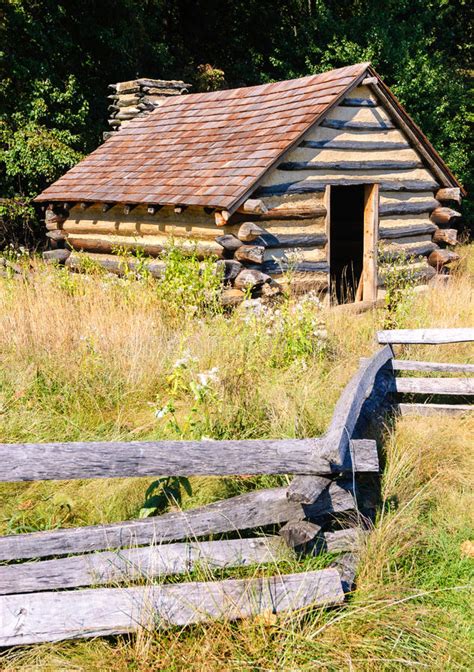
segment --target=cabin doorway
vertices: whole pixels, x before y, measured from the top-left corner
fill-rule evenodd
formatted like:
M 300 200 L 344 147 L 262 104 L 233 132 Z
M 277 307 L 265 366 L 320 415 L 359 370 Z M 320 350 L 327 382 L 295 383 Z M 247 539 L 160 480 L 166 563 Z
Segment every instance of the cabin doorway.
M 356 185 L 352 186 L 330 186 L 329 246 L 330 274 L 330 286 L 332 302 L 347 303 L 364 300 L 375 300 L 377 291 L 376 252 L 378 221 L 378 185 Z

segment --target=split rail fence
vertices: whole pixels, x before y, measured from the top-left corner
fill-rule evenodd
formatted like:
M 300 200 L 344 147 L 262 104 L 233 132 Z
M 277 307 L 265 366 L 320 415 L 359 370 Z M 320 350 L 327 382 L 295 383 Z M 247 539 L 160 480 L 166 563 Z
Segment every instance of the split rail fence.
M 274 613 L 314 606 L 340 606 L 354 583 L 359 548 L 375 511 L 379 461 L 376 441 L 366 437 L 370 421 L 387 411 L 387 403 L 401 414 L 466 413 L 474 408 L 467 403 L 419 403 L 419 396 L 466 400 L 474 394 L 473 364 L 449 364 L 395 359 L 393 346 L 397 344 L 440 344 L 474 341 L 474 328 L 379 331 L 377 340 L 384 346 L 371 357 L 364 360 L 338 400 L 327 432 L 321 438 L 303 439 L 223 441 L 186 441 L 24 444 L 0 444 L 1 482 L 172 475 L 296 474 L 289 486 L 258 490 L 190 510 L 170 512 L 157 517 L 100 525 L 5 536 L 0 538 L 0 647 L 133 632 L 141 628 L 182 626 L 214 618 L 238 619 L 267 611 Z M 277 563 L 293 554 L 326 552 L 339 554 L 328 569 L 267 577 L 164 583 L 159 581 L 171 575 L 186 575 L 194 569 L 216 570 Z M 458 377 L 432 377 L 433 372 L 463 374 Z M 399 377 L 398 371 L 417 372 L 409 377 Z M 213 539 L 230 533 L 235 538 Z

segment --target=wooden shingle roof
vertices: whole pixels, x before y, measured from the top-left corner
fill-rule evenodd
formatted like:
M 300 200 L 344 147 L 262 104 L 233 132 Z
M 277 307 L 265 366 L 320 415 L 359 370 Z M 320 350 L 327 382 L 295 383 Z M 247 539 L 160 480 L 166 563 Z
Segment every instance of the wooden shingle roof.
M 368 63 L 360 63 L 312 76 L 256 86 L 205 93 L 168 97 L 165 102 L 148 116 L 135 118 L 98 148 L 34 199 L 39 202 L 92 202 L 167 205 L 193 205 L 233 211 L 247 198 L 262 177 L 313 125 L 322 121 L 327 114 L 349 91 L 360 83 L 366 75 L 375 76 L 380 86 L 379 92 L 391 106 L 428 164 L 434 169 L 442 184 L 462 187 L 423 134 Z
M 360 81 L 367 69 L 369 63 L 362 63 L 319 74 L 297 79 L 243 88 L 171 97 L 148 116 L 134 119 L 37 197 L 37 201 L 49 201 L 165 204 L 194 205 L 230 209 L 245 196 L 255 183 L 302 134 L 344 96 L 346 92 Z

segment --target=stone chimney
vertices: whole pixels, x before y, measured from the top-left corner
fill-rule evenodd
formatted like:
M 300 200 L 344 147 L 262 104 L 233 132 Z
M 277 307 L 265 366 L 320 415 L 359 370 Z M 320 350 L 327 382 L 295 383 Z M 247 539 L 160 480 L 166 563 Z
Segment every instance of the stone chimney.
M 110 115 L 108 122 L 111 129 L 103 134 L 105 140 L 124 126 L 133 118 L 147 115 L 157 107 L 159 107 L 168 96 L 174 96 L 187 93 L 191 85 L 175 80 L 165 80 L 147 79 L 143 78 L 109 85 L 113 93 L 107 97 L 111 102 L 108 108 Z

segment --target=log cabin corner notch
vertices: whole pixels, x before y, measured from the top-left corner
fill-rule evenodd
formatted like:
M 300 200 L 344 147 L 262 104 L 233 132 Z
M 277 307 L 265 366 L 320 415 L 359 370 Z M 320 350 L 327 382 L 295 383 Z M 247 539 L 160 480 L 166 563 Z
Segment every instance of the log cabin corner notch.
M 439 247 L 456 244 L 455 223 L 460 214 L 445 206 L 465 195 L 462 186 L 369 63 L 362 63 L 315 75 L 271 84 L 199 94 L 170 95 L 146 115 L 130 119 L 101 146 L 38 196 L 36 201 L 47 205 L 46 224 L 52 239 L 58 230 L 70 249 L 95 254 L 98 261 L 108 259 L 115 249 L 141 248 L 151 256 L 158 256 L 171 235 L 202 255 L 232 260 L 227 279 L 238 287 L 271 279 L 285 283 L 290 269 L 294 290 L 332 292 L 338 300 L 375 300 L 383 288 L 384 264 L 395 255 L 401 264 L 416 261 L 418 275 L 427 280 L 457 255 L 440 253 Z

